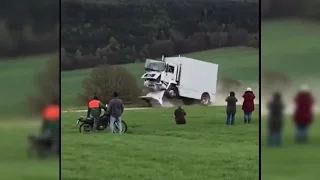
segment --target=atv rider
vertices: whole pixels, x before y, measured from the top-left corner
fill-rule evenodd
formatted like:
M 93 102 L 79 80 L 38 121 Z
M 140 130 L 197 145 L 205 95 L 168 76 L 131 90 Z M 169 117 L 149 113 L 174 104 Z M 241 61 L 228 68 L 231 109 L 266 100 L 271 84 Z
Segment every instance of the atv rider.
M 93 100 L 89 101 L 88 105 L 87 118 L 91 117 L 90 116 L 90 114 L 93 119 L 94 119 L 93 130 L 93 131 L 97 131 L 97 129 L 101 113 L 101 109 L 105 109 L 103 110 L 106 111 L 106 106 L 102 103 L 100 102 L 98 97 L 96 96 L 94 96 Z
M 29 138 L 31 138 L 41 142 L 41 143 L 45 143 L 50 142 L 48 143 L 52 146 L 48 148 L 50 149 L 52 154 L 55 155 L 59 155 L 60 153 L 60 105 L 57 104 L 59 103 L 54 103 L 47 105 L 43 108 L 42 115 L 42 125 L 40 133 L 40 136 L 30 135 Z

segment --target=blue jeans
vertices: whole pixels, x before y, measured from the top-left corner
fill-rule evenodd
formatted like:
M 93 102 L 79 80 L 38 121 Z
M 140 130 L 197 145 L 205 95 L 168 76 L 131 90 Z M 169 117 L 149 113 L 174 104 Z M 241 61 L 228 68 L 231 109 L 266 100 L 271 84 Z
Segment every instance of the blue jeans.
M 309 126 L 305 125 L 307 126 L 299 126 L 298 124 L 296 134 L 296 141 L 307 141 L 308 139 L 308 132 Z
M 268 145 L 271 146 L 280 146 L 282 141 L 281 140 L 281 132 L 269 132 L 268 139 Z
M 252 112 L 244 112 L 244 123 L 251 123 L 251 116 Z
M 235 119 L 235 114 L 227 114 L 226 124 L 229 125 L 234 125 Z
M 122 121 L 121 117 L 116 118 L 112 116 L 110 116 L 110 132 L 113 133 L 117 133 L 121 134 L 122 132 L 122 125 L 121 121 Z M 115 125 L 117 126 L 115 129 Z M 117 130 L 119 131 L 116 131 Z

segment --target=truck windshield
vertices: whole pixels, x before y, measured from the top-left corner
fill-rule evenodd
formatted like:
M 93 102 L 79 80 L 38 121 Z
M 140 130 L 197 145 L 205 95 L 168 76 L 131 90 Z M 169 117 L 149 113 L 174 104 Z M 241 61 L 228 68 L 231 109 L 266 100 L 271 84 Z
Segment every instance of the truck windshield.
M 165 63 L 161 61 L 150 60 L 146 60 L 145 65 L 145 70 L 148 71 L 164 71 L 165 69 Z

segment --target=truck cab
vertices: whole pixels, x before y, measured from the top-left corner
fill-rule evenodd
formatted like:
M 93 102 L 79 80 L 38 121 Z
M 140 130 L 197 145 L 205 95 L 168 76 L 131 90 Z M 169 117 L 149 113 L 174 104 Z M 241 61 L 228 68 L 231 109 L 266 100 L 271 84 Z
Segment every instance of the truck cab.
M 146 71 L 141 77 L 144 81 L 144 87 L 149 88 L 154 91 L 164 90 L 168 88 L 168 84 L 169 86 L 171 82 L 177 84 L 178 78 L 178 65 L 173 63 L 168 63 L 164 61 L 159 61 L 155 60 L 147 59 L 145 63 L 145 71 Z

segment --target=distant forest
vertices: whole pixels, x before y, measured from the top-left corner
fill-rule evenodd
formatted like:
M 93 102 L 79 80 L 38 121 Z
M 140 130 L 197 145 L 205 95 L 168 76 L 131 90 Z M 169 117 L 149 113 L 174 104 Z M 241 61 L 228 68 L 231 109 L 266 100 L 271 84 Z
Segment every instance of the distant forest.
M 165 2 L 157 1 L 151 3 L 107 5 L 103 4 L 91 4 L 63 2 L 61 11 L 61 41 L 62 45 L 61 54 L 61 66 L 63 70 L 67 70 L 92 67 L 102 64 L 121 64 L 138 62 L 142 61 L 146 58 L 156 58 L 162 55 L 168 56 L 216 48 L 234 46 L 249 46 L 259 48 L 259 4 L 255 2 L 245 2 L 224 1 L 220 2 L 200 1 L 167 1 Z
M 0 57 L 6 57 L 21 56 L 33 54 L 56 52 L 59 50 L 59 32 L 60 28 L 59 23 L 59 9 L 60 3 L 56 0 L 34 0 L 30 1 L 12 0 L 8 1 L 1 1 L 0 12 Z M 1 58 L 5 60 L 8 58 Z

